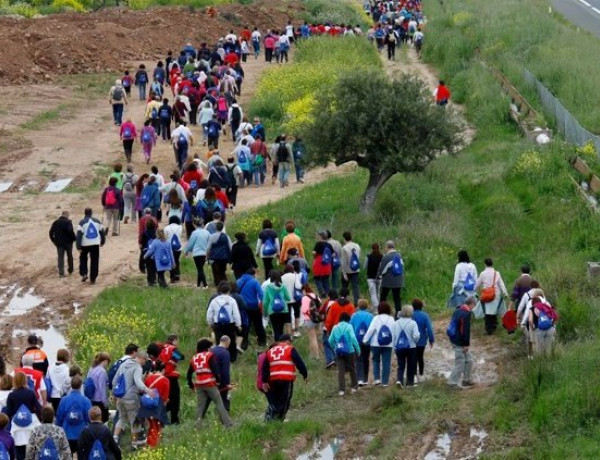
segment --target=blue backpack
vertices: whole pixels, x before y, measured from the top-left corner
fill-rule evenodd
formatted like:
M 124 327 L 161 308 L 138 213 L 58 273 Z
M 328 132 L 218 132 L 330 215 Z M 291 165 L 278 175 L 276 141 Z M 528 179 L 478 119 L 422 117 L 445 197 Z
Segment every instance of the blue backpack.
M 240 164 L 245 163 L 249 160 L 248 159 L 245 151 L 243 150 L 241 150 L 238 156 L 238 161 Z
M 279 292 L 277 292 L 274 296 L 272 304 L 272 312 L 275 313 L 282 313 L 285 309 L 286 305 Z
M 141 201 L 142 201 L 142 205 L 144 208 L 149 206 L 148 205 L 150 204 L 151 196 L 150 188 L 149 186 L 145 186 L 142 192 Z
M 364 338 L 367 332 L 368 328 L 367 324 L 363 321 L 361 321 L 356 328 L 355 331 L 359 343 L 363 343 Z
M 152 396 L 145 394 L 140 398 L 140 404 L 143 408 L 151 410 L 156 409 L 159 407 L 159 402 L 160 398 L 159 395 L 155 393 L 153 396 Z
M 544 312 L 540 311 L 538 318 L 538 329 L 543 331 L 551 329 L 553 326 L 553 321 L 552 319 L 549 315 Z
M 170 266 L 171 262 L 170 253 L 169 255 L 169 250 L 162 245 L 158 248 L 161 250 L 157 250 L 156 255 L 161 265 L 168 266 Z
M 353 249 L 352 252 L 350 259 L 350 263 L 349 265 L 351 270 L 355 272 L 359 271 L 360 269 L 360 263 L 359 258 L 355 249 Z
M 12 419 L 12 423 L 20 427 L 26 427 L 30 425 L 33 421 L 33 417 L 31 412 L 28 407 L 23 404 L 21 404 Z
M 93 444 L 88 457 L 89 460 L 106 460 L 106 454 L 104 450 L 103 446 L 100 440 L 96 439 Z
M 208 126 L 207 134 L 209 138 L 210 137 L 213 138 L 218 136 L 218 130 L 216 124 L 212 123 Z
M 307 284 L 308 282 L 308 274 L 306 270 L 305 269 L 301 269 L 301 281 L 303 286 Z
M 179 238 L 176 234 L 173 234 L 171 240 L 171 247 L 173 251 L 180 251 L 182 248 L 181 242 Z
M 123 131 L 123 139 L 129 140 L 133 139 L 133 132 L 131 127 L 130 126 L 126 126 Z
M 107 375 L 108 373 L 108 388 L 112 390 L 112 383 L 117 373 L 119 368 L 123 361 L 124 360 L 120 359 L 116 361 L 115 361 L 109 369 Z
M 96 386 L 94 380 L 90 377 L 88 376 L 84 382 L 84 396 L 91 400 L 93 400 L 96 390 Z
M 141 141 L 144 143 L 148 143 L 152 141 L 152 136 L 149 130 L 144 130 L 142 134 Z M 155 110 L 154 108 L 153 110 Z
M 146 84 L 147 82 L 147 78 L 146 73 L 140 73 L 138 77 L 138 83 L 141 84 Z
M 158 111 L 156 107 L 153 107 L 151 111 L 151 119 L 154 120 L 158 119 Z
M 124 373 L 121 373 L 117 380 L 116 385 L 114 385 L 113 390 L 113 394 L 115 398 L 122 398 L 126 393 L 127 388 L 126 387 L 126 382 Z
M 458 321 L 456 316 L 453 316 L 450 323 L 446 329 L 446 333 L 450 340 L 453 343 L 458 339 L 459 335 Z
M 336 352 L 337 356 L 347 356 L 351 354 L 352 352 L 351 348 L 345 335 L 341 335 L 336 345 Z
M 188 145 L 188 142 L 186 137 L 183 132 L 181 134 L 180 132 L 177 142 L 177 146 L 180 148 L 184 147 Z
M 395 345 L 395 349 L 398 350 L 402 350 L 409 349 L 410 347 L 410 342 L 408 337 L 404 329 L 403 328 L 399 336 Z
M 0 460 L 10 460 L 10 456 L 4 444 L 5 443 L 0 442 Z
M 48 377 L 44 377 L 44 382 L 46 387 L 46 391 L 49 399 L 51 396 L 53 387 L 51 379 Z
M 273 241 L 269 238 L 270 239 L 266 239 L 263 245 L 263 256 L 271 256 L 276 254 L 277 250 L 275 245 Z
M 378 335 L 378 342 L 380 346 L 386 346 L 392 343 L 392 333 L 390 329 L 387 325 L 382 325 L 379 330 Z
M 401 257 L 397 254 L 392 258 L 391 272 L 393 276 L 399 276 L 403 274 L 403 262 Z
M 229 304 L 225 304 L 219 307 L 217 322 L 219 324 L 226 325 L 231 323 L 231 318 L 229 313 L 226 307 Z
M 40 460 L 56 460 L 60 458 L 56 445 L 51 437 L 48 437 L 44 442 L 39 452 L 37 459 Z
M 473 275 L 469 272 L 467 275 L 466 279 L 465 279 L 463 287 L 465 291 L 471 291 L 475 290 L 476 282 Z
M 68 425 L 72 425 L 76 426 L 81 424 L 85 422 L 85 418 L 84 411 L 79 402 L 75 401 L 69 408 L 67 412 L 66 421 Z
M 332 253 L 331 249 L 328 245 L 324 250 L 322 255 L 321 264 L 324 265 L 330 265 L 332 262 Z
M 98 231 L 96 227 L 96 224 L 90 219 L 88 222 L 86 231 L 85 236 L 87 239 L 91 240 L 96 239 L 99 235 Z
M 340 267 L 341 265 L 341 263 L 339 257 L 335 251 L 332 254 L 332 268 L 336 269 Z
M 168 108 L 164 106 L 160 109 L 159 114 L 159 116 L 161 120 L 169 120 L 170 118 L 170 113 L 169 108 Z
M 301 302 L 304 294 L 303 293 L 303 289 L 301 288 L 299 289 L 294 286 L 294 288 L 293 297 L 295 302 Z

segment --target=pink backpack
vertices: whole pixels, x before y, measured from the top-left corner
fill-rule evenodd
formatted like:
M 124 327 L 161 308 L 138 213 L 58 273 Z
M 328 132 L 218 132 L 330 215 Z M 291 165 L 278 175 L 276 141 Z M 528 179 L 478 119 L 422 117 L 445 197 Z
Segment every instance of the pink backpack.
M 218 109 L 220 112 L 224 112 L 228 110 L 227 103 L 225 98 L 221 97 L 218 101 Z

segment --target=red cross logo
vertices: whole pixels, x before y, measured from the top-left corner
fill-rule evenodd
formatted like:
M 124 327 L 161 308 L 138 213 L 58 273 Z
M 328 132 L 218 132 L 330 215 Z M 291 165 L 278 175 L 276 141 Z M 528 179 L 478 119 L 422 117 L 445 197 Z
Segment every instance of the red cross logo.
M 280 346 L 277 346 L 272 349 L 271 349 L 270 353 L 273 359 L 275 360 L 279 360 L 284 355 L 285 351 L 284 347 Z
M 203 368 L 206 366 L 207 356 L 206 354 L 202 354 L 198 356 L 197 356 L 195 360 L 195 363 L 199 366 L 197 367 Z

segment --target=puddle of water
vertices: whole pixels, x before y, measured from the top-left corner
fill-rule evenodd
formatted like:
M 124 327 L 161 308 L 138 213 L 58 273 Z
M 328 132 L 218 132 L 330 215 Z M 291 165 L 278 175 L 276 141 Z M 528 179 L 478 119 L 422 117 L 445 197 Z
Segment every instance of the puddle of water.
M 13 182 L 0 182 L 0 193 L 7 191 L 11 186 L 12 186 Z
M 63 334 L 53 326 L 51 326 L 47 329 L 37 329 L 27 330 L 15 329 L 13 332 L 13 338 L 20 336 L 34 334 L 41 338 L 43 342 L 43 349 L 49 357 L 49 361 L 52 362 L 56 359 L 57 351 L 62 348 L 67 348 L 66 340 Z
M 44 192 L 49 192 L 54 193 L 59 192 L 66 188 L 70 183 L 73 179 L 71 178 L 65 178 L 67 179 L 62 179 L 50 182 L 44 190 Z
M 304 453 L 296 457 L 296 460 L 334 460 L 337 453 L 339 449 L 343 442 L 343 437 L 338 436 L 324 447 L 320 439 L 316 439 L 311 450 Z
M 41 297 L 33 295 L 33 293 L 35 288 L 31 288 L 26 292 L 22 294 L 23 288 L 16 288 L 16 285 L 12 285 L 9 289 L 5 291 L 5 297 L 12 294 L 7 307 L 4 311 L 4 314 L 10 316 L 18 316 L 22 315 L 44 303 L 45 299 Z
M 35 188 L 38 186 L 38 182 L 33 180 L 32 181 L 28 181 L 27 183 L 20 186 L 19 186 L 18 190 L 21 192 L 22 192 L 27 189 L 31 188 Z
M 436 447 L 425 456 L 424 460 L 446 460 L 449 454 L 451 449 L 452 439 L 448 433 L 444 433 L 439 435 L 436 441 Z

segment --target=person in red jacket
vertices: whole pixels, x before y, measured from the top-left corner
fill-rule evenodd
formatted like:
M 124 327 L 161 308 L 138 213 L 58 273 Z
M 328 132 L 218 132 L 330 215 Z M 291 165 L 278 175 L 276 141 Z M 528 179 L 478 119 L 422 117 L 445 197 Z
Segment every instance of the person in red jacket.
M 43 408 L 47 402 L 47 391 L 44 379 L 44 374 L 40 371 L 33 369 L 34 360 L 33 355 L 29 354 L 22 357 L 22 367 L 14 369 L 13 374 L 14 376 L 18 371 L 26 375 L 28 381 L 28 385 L 31 389 L 31 382 L 33 382 L 33 388 L 37 398 Z
M 266 358 L 263 363 L 262 372 L 262 386 L 268 401 L 268 407 L 265 416 L 265 421 L 270 421 L 277 420 L 284 421 L 291 402 L 293 391 L 293 384 L 296 378 L 296 369 L 301 374 L 306 382 L 308 378 L 308 371 L 305 364 L 297 350 L 292 345 L 292 337 L 288 334 L 282 334 L 278 342 L 269 349 L 266 353 Z
M 219 381 L 219 372 L 218 365 L 214 356 L 210 349 L 213 344 L 212 341 L 206 338 L 202 338 L 197 342 L 196 353 L 192 358 L 187 373 L 187 379 L 188 385 L 191 390 L 195 390 L 197 397 L 197 425 L 200 430 L 202 427 L 202 421 L 204 417 L 204 412 L 209 400 L 214 403 L 221 420 L 222 424 L 228 428 L 232 426 L 233 422 L 225 408 L 218 389 Z
M 184 356 L 177 347 L 179 341 L 178 336 L 173 334 L 168 336 L 166 341 L 158 358 L 165 364 L 165 370 L 164 374 L 170 382 L 169 402 L 166 406 L 166 411 L 170 412 L 171 424 L 179 424 L 180 396 L 180 391 L 179 380 L 180 374 L 177 369 L 178 362 L 184 360 Z
M 443 106 L 447 105 L 451 95 L 450 91 L 445 84 L 444 80 L 440 80 L 438 86 L 435 91 L 435 101 L 438 106 Z
M 101 203 L 104 209 L 106 233 L 110 227 L 112 221 L 112 236 L 119 236 L 119 225 L 120 221 L 119 216 L 122 200 L 122 192 L 117 186 L 117 178 L 112 176 L 109 180 L 109 185 L 104 190 L 101 197 Z
M 340 322 L 340 318 L 343 313 L 347 313 L 351 317 L 355 313 L 356 309 L 355 307 L 347 298 L 349 294 L 349 290 L 346 286 L 340 289 L 340 296 L 330 307 L 327 312 L 327 315 L 325 321 L 325 327 L 330 335 L 332 329 Z
M 165 375 L 165 366 L 161 360 L 155 361 L 153 370 L 146 378 L 144 383 L 149 388 L 155 390 L 155 394 L 160 398 L 157 409 L 148 409 L 142 406 L 138 415 L 138 417 L 147 419 L 148 426 L 147 435 L 147 444 L 151 447 L 156 447 L 159 443 L 163 426 L 168 423 L 165 407 L 169 400 L 170 388 L 170 382 Z

